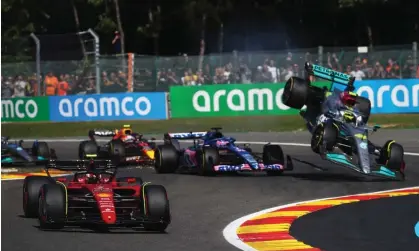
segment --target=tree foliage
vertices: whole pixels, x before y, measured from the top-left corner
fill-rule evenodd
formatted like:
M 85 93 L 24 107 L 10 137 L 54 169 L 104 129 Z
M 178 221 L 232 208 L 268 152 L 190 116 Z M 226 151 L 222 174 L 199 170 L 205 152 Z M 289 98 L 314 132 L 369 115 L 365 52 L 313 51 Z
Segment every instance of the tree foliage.
M 159 51 L 159 47 L 163 53 L 172 53 L 180 51 L 199 53 L 199 41 L 205 33 L 207 47 L 218 42 L 221 26 L 224 27 L 226 50 L 233 48 L 247 49 L 243 41 L 249 39 L 265 44 L 273 40 L 278 40 L 278 46 L 274 49 L 282 49 L 283 40 L 289 40 L 296 47 L 314 47 L 318 45 L 339 45 L 352 46 L 369 43 L 378 44 L 410 43 L 419 36 L 419 1 L 377 0 L 326 0 L 322 1 L 300 0 L 189 0 L 166 1 L 88 0 L 62 0 L 58 1 L 44 0 L 3 0 L 1 4 L 2 12 L 2 55 L 18 53 L 12 49 L 22 41 L 27 41 L 31 31 L 37 34 L 54 33 L 73 33 L 81 29 L 94 28 L 100 35 L 104 53 L 111 53 L 109 45 L 115 30 L 121 30 L 127 43 L 127 50 L 147 54 Z M 77 9 L 78 21 L 74 12 L 75 5 Z M 262 33 L 271 34 L 265 38 Z M 120 9 L 119 16 L 116 9 Z M 235 35 L 241 39 L 234 39 Z

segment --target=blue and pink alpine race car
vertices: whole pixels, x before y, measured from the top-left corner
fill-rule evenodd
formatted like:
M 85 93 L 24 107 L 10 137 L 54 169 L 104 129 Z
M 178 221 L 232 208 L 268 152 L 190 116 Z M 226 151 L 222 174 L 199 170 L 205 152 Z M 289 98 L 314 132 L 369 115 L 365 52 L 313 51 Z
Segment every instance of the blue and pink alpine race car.
M 270 144 L 263 145 L 263 153 L 254 153 L 250 147 L 245 144 L 242 148 L 235 144 L 236 139 L 230 137 L 226 137 L 220 132 L 221 128 L 211 128 L 211 131 L 202 132 L 168 133 L 164 134 L 164 144 L 157 147 L 155 155 L 155 168 L 158 173 L 173 173 L 179 171 L 186 171 L 190 173 L 195 173 L 206 176 L 212 176 L 218 173 L 250 171 L 265 171 L 269 175 L 279 175 L 285 170 L 291 170 L 292 166 L 285 168 L 283 149 L 278 145 Z M 186 148 L 181 148 L 180 141 L 192 141 L 193 145 Z

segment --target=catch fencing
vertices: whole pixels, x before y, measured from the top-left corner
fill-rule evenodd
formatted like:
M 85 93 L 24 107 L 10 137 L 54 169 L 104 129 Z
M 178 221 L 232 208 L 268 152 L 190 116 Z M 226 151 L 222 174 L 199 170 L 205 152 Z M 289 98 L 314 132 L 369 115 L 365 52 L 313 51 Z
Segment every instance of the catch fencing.
M 290 75 L 299 76 L 303 75 L 303 66 L 306 61 L 332 68 L 343 72 L 360 70 L 364 73 L 363 80 L 393 79 L 409 79 L 418 78 L 418 65 L 417 42 L 411 44 L 369 48 L 359 47 L 332 48 L 320 46 L 316 48 L 285 51 L 259 52 L 238 52 L 200 56 L 155 57 L 130 53 L 123 55 L 101 55 L 96 53 L 92 60 L 49 61 L 42 60 L 26 62 L 4 62 L 1 66 L 3 79 L 12 76 L 20 75 L 42 80 L 45 74 L 51 71 L 58 77 L 62 76 L 74 88 L 67 94 L 98 93 L 149 92 L 168 92 L 171 86 L 224 84 L 241 83 L 259 83 L 284 82 Z M 264 75 L 264 66 L 270 66 L 271 62 L 278 70 L 267 79 Z M 45 92 L 41 90 L 37 95 L 44 95 Z M 43 89 L 42 81 L 39 86 Z M 87 64 L 94 67 L 86 67 Z

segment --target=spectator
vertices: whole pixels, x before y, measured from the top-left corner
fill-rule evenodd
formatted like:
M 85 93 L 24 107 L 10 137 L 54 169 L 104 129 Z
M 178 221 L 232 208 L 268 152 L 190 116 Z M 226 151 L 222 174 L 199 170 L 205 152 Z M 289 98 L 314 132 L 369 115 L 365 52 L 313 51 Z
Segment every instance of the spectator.
M 5 81 L 3 81 L 3 77 L 1 77 L 1 97 L 4 98 L 11 98 L 13 95 L 13 89 L 12 78 L 10 77 Z
M 58 85 L 58 81 L 57 77 L 54 76 L 52 72 L 48 72 L 47 76 L 46 76 L 44 81 L 46 88 L 46 95 L 48 96 L 52 96 L 56 95 L 56 90 Z
M 374 68 L 372 69 L 372 73 L 370 77 L 370 78 L 377 79 L 381 79 L 386 77 L 386 73 L 383 66 L 381 65 L 379 61 L 376 61 Z
M 355 80 L 361 80 L 366 77 L 365 73 L 361 70 L 361 64 L 356 64 L 355 66 L 355 70 L 350 73 L 351 76 L 355 77 Z
M 221 67 L 219 67 L 215 69 L 215 76 L 213 78 L 213 83 L 216 84 L 224 84 L 228 81 L 225 78 L 224 69 Z
M 67 95 L 67 91 L 69 91 L 69 85 L 66 78 L 64 74 L 61 74 L 60 77 L 60 81 L 57 87 L 57 95 L 61 96 L 65 96 Z
M 275 65 L 275 64 L 274 60 L 269 60 L 268 67 L 268 69 L 272 76 L 272 81 L 273 83 L 277 83 L 278 82 L 279 72 L 279 71 Z
M 115 53 L 117 54 L 121 53 L 121 42 L 120 35 L 119 31 L 115 31 L 115 35 L 113 40 L 112 43 L 114 47 Z
M 95 94 L 96 92 L 96 82 L 94 78 L 95 77 L 88 77 L 87 86 L 85 89 L 86 90 L 85 94 Z
M 293 73 L 292 65 L 290 65 L 286 68 L 288 69 L 285 69 L 284 74 L 284 81 L 288 81 L 288 79 L 290 79 L 293 75 L 294 77 L 294 71 Z
M 26 96 L 26 92 L 28 83 L 25 81 L 24 81 L 22 76 L 18 76 L 14 84 L 14 93 L 13 97 L 24 97 Z

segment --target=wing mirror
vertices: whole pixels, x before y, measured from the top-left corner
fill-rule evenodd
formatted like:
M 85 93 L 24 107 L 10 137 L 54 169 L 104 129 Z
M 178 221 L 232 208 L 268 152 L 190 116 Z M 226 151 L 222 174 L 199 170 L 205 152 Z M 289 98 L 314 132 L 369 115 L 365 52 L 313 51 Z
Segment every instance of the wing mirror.
M 382 127 L 379 125 L 374 125 L 373 130 L 375 132 Z

